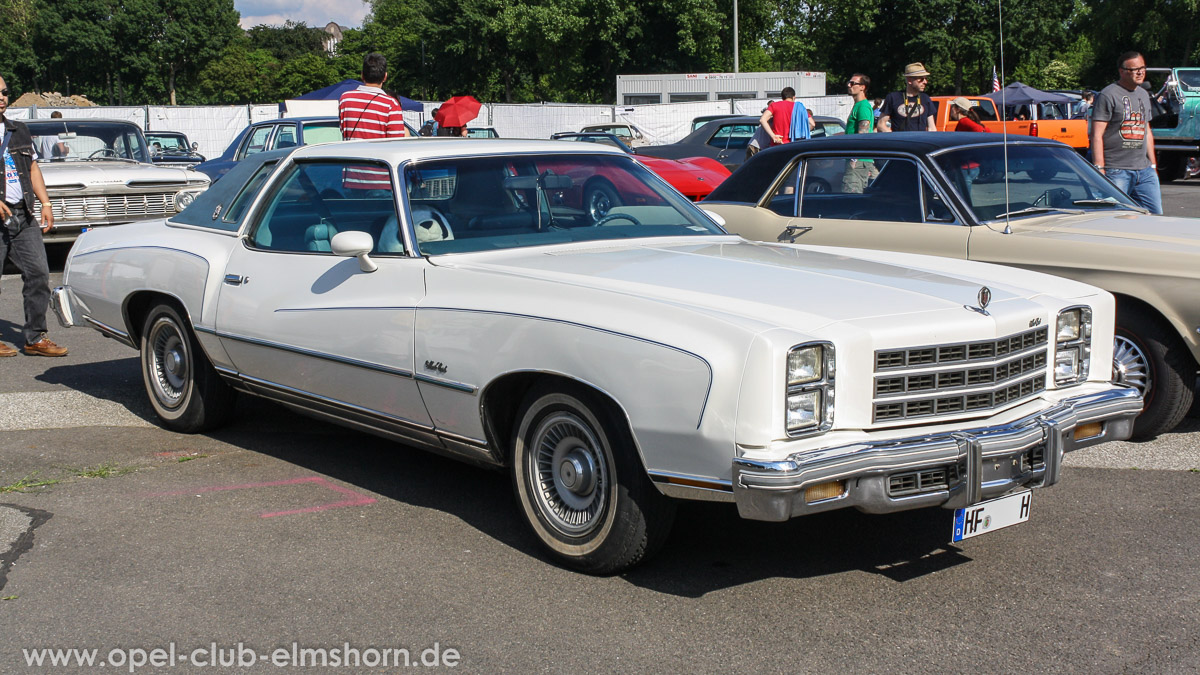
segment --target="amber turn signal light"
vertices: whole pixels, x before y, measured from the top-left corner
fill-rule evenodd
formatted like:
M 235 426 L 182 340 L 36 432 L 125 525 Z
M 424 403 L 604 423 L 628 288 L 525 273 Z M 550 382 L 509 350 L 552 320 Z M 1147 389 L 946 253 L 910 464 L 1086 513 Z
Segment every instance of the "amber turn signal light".
M 839 497 L 845 494 L 846 490 L 844 481 L 832 481 L 811 486 L 805 489 L 805 502 L 810 503 L 833 498 Z
M 1073 436 L 1074 440 L 1080 440 L 1094 437 L 1100 435 L 1103 431 L 1103 425 L 1100 421 L 1081 425 L 1076 427 Z

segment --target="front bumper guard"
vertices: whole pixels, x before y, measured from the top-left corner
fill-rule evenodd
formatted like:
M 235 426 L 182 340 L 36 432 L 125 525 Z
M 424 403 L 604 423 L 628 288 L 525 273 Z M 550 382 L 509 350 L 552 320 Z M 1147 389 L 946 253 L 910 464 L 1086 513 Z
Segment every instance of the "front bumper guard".
M 738 458 L 733 463 L 733 494 L 742 518 L 776 521 L 850 506 L 869 513 L 886 513 L 930 506 L 960 508 L 1022 488 L 1050 486 L 1059 480 L 1064 453 L 1108 441 L 1128 439 L 1144 403 L 1140 394 L 1132 387 L 1118 387 L 1065 399 L 1055 406 L 1010 423 L 886 441 L 858 443 L 797 453 L 777 462 Z M 890 488 L 890 477 L 937 470 L 946 480 L 927 490 L 917 489 L 898 494 Z M 808 501 L 805 495 L 807 487 L 844 480 L 845 490 L 839 496 Z M 1101 422 L 1101 433 L 1082 439 L 1073 437 L 1078 425 Z

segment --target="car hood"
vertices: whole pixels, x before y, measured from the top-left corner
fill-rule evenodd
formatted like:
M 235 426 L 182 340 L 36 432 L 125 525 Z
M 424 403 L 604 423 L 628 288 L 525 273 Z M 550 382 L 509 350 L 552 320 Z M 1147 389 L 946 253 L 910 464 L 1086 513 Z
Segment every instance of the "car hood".
M 716 313 L 758 320 L 765 326 L 778 325 L 787 313 L 786 323 L 812 329 L 826 324 L 950 310 L 960 313 L 977 303 L 981 287 L 986 284 L 992 292 L 991 307 L 996 309 L 1011 301 L 1028 309 L 1028 299 L 1049 293 L 1079 297 L 1097 292 L 1094 287 L 1033 272 L 927 256 L 882 252 L 863 252 L 851 249 L 762 244 L 731 237 L 706 237 L 697 243 L 674 238 L 631 243 L 605 242 L 435 258 L 433 263 L 539 279 L 560 287 L 568 285 L 709 310 Z
M 1093 211 L 1078 215 L 1066 215 L 1058 214 L 1013 225 L 1014 232 L 1035 234 L 1042 233 L 1071 234 L 1090 237 L 1106 237 L 1116 239 L 1155 242 L 1172 246 L 1197 247 L 1200 243 L 1200 230 L 1195 219 L 1152 215 L 1129 211 Z
M 48 189 L 63 188 L 90 188 L 119 185 L 154 187 L 177 184 L 181 187 L 192 181 L 207 182 L 207 177 L 200 173 L 181 168 L 143 163 L 112 161 L 80 161 L 76 162 L 40 162 L 39 166 Z
M 647 156 L 638 156 L 637 160 L 675 187 L 686 193 L 685 187 L 707 194 L 731 174 L 727 169 L 711 158 L 692 157 L 680 159 L 669 159 Z

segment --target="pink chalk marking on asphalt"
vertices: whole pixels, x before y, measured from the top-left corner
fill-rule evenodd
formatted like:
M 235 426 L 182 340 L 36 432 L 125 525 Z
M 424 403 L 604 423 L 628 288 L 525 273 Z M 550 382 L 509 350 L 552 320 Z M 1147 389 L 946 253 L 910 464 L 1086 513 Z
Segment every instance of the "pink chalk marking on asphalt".
M 348 496 L 345 500 L 296 509 L 263 513 L 259 516 L 265 518 L 287 515 L 315 512 L 350 506 L 359 506 L 373 503 L 378 500 L 354 491 L 334 484 L 323 477 L 316 476 L 275 481 L 251 483 L 223 486 L 213 486 L 161 493 L 153 493 L 147 496 L 156 497 L 177 496 L 190 494 L 292 485 L 308 483 L 318 484 L 335 492 Z

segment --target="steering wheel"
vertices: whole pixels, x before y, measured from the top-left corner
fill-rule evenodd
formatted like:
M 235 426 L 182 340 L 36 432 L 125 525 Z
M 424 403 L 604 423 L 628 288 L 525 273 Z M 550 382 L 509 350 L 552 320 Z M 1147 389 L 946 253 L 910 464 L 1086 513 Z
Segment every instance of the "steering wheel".
M 94 158 L 98 156 L 111 156 L 116 157 L 118 156 L 115 150 L 106 147 L 94 151 L 88 155 L 88 158 Z
M 630 221 L 632 224 L 640 226 L 642 224 L 637 218 L 630 214 L 626 213 L 611 213 L 594 222 L 593 226 L 597 227 L 602 226 L 612 221 L 619 219 L 624 219 Z

